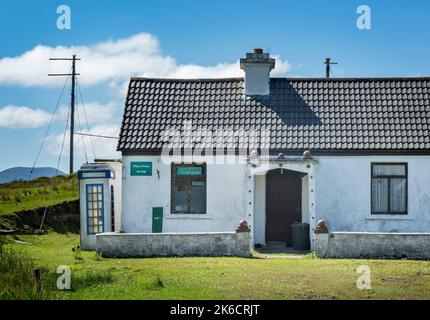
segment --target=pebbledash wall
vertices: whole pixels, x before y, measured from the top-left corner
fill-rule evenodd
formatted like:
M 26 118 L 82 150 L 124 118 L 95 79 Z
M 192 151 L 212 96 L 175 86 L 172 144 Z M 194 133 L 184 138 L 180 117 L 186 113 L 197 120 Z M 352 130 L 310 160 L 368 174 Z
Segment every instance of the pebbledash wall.
M 315 251 L 316 256 L 320 258 L 400 258 L 423 259 L 428 260 L 430 257 L 430 233 L 395 233 L 373 232 L 332 232 L 330 233 L 320 233 L 316 234 Z
M 249 231 L 243 232 L 232 232 L 168 233 L 105 233 L 96 235 L 97 252 L 106 257 L 143 257 L 166 256 L 232 256 L 249 257 L 251 253 L 250 239 L 250 235 Z
M 396 232 L 430 232 L 430 156 L 362 156 L 315 156 L 316 163 L 313 171 L 314 187 L 312 199 L 307 199 L 310 194 L 308 188 L 309 174 L 303 178 L 302 200 L 303 206 L 303 222 L 310 222 L 312 243 L 315 240 L 312 229 L 320 218 L 326 220 L 331 231 Z M 170 214 L 171 166 L 161 161 L 160 156 L 130 156 L 124 155 L 123 161 L 122 228 L 124 232 L 152 232 L 152 207 L 164 207 L 163 232 L 214 232 L 233 231 L 240 220 L 247 220 L 252 231 L 254 243 L 264 243 L 265 217 L 265 176 L 254 176 L 249 173 L 249 167 L 245 164 L 207 164 L 207 215 Z M 408 162 L 408 215 L 371 215 L 371 162 Z M 131 161 L 149 161 L 153 163 L 153 175 L 146 177 L 130 176 L 130 165 Z M 314 206 L 314 215 L 309 214 L 309 206 Z

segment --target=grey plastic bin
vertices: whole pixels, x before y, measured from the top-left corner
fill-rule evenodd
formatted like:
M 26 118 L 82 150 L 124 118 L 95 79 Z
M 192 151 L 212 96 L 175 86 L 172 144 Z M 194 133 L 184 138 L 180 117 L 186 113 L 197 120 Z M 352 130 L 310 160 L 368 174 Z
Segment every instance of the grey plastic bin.
M 305 251 L 310 249 L 310 245 L 309 230 L 310 225 L 306 223 L 300 223 L 296 222 L 292 224 L 291 223 L 292 239 L 292 243 L 294 250 L 296 250 Z

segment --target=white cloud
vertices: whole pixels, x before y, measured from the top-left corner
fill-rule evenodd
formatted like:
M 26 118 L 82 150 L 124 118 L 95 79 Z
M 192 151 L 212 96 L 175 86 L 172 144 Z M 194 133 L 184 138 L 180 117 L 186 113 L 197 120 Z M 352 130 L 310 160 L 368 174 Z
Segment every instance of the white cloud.
M 98 137 L 93 137 L 76 135 L 74 141 L 74 151 L 76 156 L 84 158 L 86 150 L 89 160 L 92 161 L 95 153 L 97 158 L 120 158 L 120 153 L 116 151 L 118 139 L 110 139 Z M 88 130 L 81 130 L 85 133 L 95 135 L 99 135 L 111 137 L 119 137 L 120 124 L 100 124 L 94 126 Z M 55 134 L 47 136 L 47 150 L 52 154 L 57 156 L 60 152 L 64 134 L 64 132 L 61 134 Z M 67 132 L 64 145 L 63 155 L 63 159 L 69 155 L 69 132 Z M 93 151 L 92 146 L 94 146 L 94 154 Z M 85 143 L 85 149 L 83 148 Z
M 96 124 L 110 123 L 119 109 L 118 105 L 112 102 L 105 104 L 100 104 L 96 102 L 91 102 L 89 103 L 85 103 L 85 113 L 81 104 L 77 105 L 75 109 L 75 121 L 80 121 L 81 125 L 86 128 L 86 119 L 89 125 Z M 56 117 L 56 120 L 65 120 L 69 114 L 69 106 L 61 106 Z M 75 124 L 78 125 L 78 123 Z
M 119 108 L 115 103 L 100 104 L 96 102 L 85 103 L 85 110 L 90 128 L 88 128 L 82 105 L 77 106 L 75 110 L 75 132 L 80 133 L 113 137 L 118 137 L 120 128 L 120 119 L 114 115 Z M 91 162 L 94 157 L 94 153 L 97 158 L 120 158 L 120 154 L 116 150 L 118 139 L 108 139 L 100 137 L 93 137 L 76 134 L 74 141 L 74 150 L 77 157 L 83 158 L 86 152 Z M 47 149 L 50 154 L 58 156 L 60 151 L 64 135 L 64 131 L 61 133 L 54 133 L 47 136 Z M 61 106 L 55 120 L 61 121 L 65 121 L 69 114 L 69 107 Z M 70 137 L 69 131 L 67 131 L 64 145 L 63 156 L 66 157 L 69 155 Z
M 0 109 L 0 127 L 15 128 L 36 128 L 44 126 L 48 124 L 52 117 L 52 114 L 40 109 L 34 109 L 24 106 L 8 105 Z M 110 123 L 114 120 L 116 113 L 119 109 L 118 105 L 112 102 L 105 104 L 100 104 L 96 102 L 85 103 L 85 114 L 82 105 L 77 106 L 75 110 L 75 118 L 76 126 L 78 126 L 79 119 L 82 127 L 83 128 L 87 128 L 86 121 L 87 119 L 89 125 L 103 124 Z M 56 121 L 65 121 L 69 114 L 69 107 L 61 106 L 58 111 L 55 118 Z
M 65 78 L 57 77 L 47 77 L 48 73 L 67 73 L 70 69 L 70 61 L 48 61 L 52 57 L 69 57 L 75 54 L 83 60 L 77 62 L 77 70 L 80 74 L 79 83 L 83 86 L 90 86 L 103 85 L 109 93 L 113 94 L 112 99 L 119 98 L 122 103 L 131 76 L 170 78 L 210 78 L 243 77 L 243 72 L 239 66 L 239 59 L 229 63 L 221 63 L 211 66 L 205 66 L 194 64 L 178 64 L 174 58 L 161 53 L 160 44 L 157 38 L 147 33 L 140 33 L 129 37 L 117 40 L 110 40 L 92 45 L 64 46 L 58 46 L 54 47 L 39 45 L 19 56 L 0 59 L 0 85 L 36 86 L 41 87 L 62 87 Z M 88 121 L 91 127 L 88 132 L 82 106 L 77 105 L 83 132 L 97 135 L 118 136 L 120 127 L 118 113 L 120 105 L 112 103 L 103 104 L 95 102 L 85 104 Z M 35 110 L 25 107 L 8 106 L 0 110 L 0 126 L 19 127 L 40 127 L 49 122 L 51 114 L 39 109 Z M 100 158 L 116 158 L 120 155 L 116 151 L 117 139 L 93 138 L 96 156 Z M 47 137 L 47 149 L 51 154 L 58 155 L 61 147 L 63 137 L 63 133 L 56 133 Z M 286 60 L 282 60 L 280 56 L 274 55 L 276 66 L 272 76 L 282 76 L 291 70 L 291 65 Z M 78 156 L 83 157 L 84 153 L 81 136 L 75 136 L 75 151 Z M 68 114 L 68 107 L 61 106 L 55 120 L 65 120 Z M 91 137 L 84 136 L 84 140 L 87 152 L 92 160 Z M 64 157 L 69 153 L 69 138 L 67 133 L 64 149 Z M 74 129 L 82 131 L 77 124 Z
M 43 126 L 47 124 L 50 120 L 52 116 L 48 113 L 40 109 L 32 109 L 24 106 L 20 106 L 8 105 L 0 109 L 0 127 L 17 128 L 35 128 Z
M 243 72 L 240 68 L 240 64 L 239 60 L 234 63 L 221 63 L 211 67 L 211 66 L 208 67 L 191 64 L 185 65 L 179 65 L 174 69 L 166 76 L 169 78 L 210 78 L 239 77 L 243 77 Z M 275 55 L 271 56 L 276 60 L 275 68 L 271 74 L 273 76 L 279 76 L 284 74 L 291 70 L 291 65 L 286 61 L 281 60 L 280 55 Z
M 110 122 L 114 118 L 116 111 L 120 108 L 115 103 L 101 104 L 95 102 L 85 104 L 85 110 L 87 118 L 89 124 L 101 124 Z M 77 107 L 77 111 L 79 113 L 82 124 L 85 119 L 85 114 L 82 106 Z
M 64 73 L 69 71 L 71 62 L 49 61 L 49 57 L 69 57 L 74 54 L 83 59 L 77 63 L 77 69 L 80 74 L 79 80 L 82 85 L 108 84 L 118 87 L 123 92 L 124 83 L 131 76 L 178 78 L 193 78 L 204 77 L 208 78 L 231 77 L 241 77 L 244 73 L 240 70 L 238 61 L 231 63 L 221 63 L 214 66 L 202 66 L 194 64 L 178 64 L 174 58 L 161 54 L 160 45 L 158 39 L 149 33 L 140 33 L 129 37 L 117 40 L 111 40 L 88 46 L 74 46 L 68 47 L 62 46 L 52 47 L 39 45 L 19 56 L 0 59 L 0 84 L 6 84 L 28 86 L 59 86 L 65 83 L 63 79 L 56 77 L 48 77 L 47 73 Z M 283 75 L 290 70 L 291 66 L 288 62 L 275 55 L 277 62 L 273 75 Z

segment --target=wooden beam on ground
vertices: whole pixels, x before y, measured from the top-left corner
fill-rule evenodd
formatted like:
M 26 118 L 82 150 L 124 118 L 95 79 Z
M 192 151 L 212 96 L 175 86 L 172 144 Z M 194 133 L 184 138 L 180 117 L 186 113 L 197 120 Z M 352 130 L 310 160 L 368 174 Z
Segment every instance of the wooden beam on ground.
M 45 230 L 0 230 L 0 236 L 3 235 L 42 235 L 47 233 L 47 231 Z

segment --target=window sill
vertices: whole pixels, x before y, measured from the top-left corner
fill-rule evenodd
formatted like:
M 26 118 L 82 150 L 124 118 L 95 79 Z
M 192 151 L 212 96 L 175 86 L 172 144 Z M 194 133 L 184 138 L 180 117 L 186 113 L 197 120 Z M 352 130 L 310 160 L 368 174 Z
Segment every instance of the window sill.
M 367 220 L 416 220 L 411 215 L 399 214 L 374 214 L 372 215 L 368 215 L 364 218 Z
M 182 219 L 201 220 L 208 220 L 212 219 L 212 216 L 208 214 L 168 214 L 164 217 L 167 219 Z

